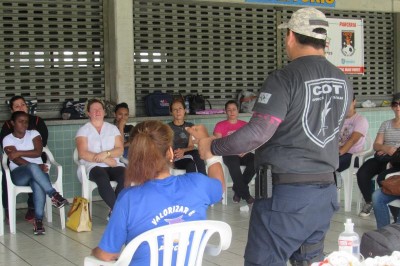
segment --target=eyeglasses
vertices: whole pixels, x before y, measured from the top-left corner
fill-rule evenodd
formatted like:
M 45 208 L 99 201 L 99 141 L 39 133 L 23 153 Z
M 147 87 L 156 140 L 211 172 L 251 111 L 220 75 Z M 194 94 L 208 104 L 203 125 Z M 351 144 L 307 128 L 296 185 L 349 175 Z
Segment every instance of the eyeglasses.
M 400 102 L 393 101 L 392 103 L 391 101 L 391 107 L 397 108 L 396 107 L 400 106 Z

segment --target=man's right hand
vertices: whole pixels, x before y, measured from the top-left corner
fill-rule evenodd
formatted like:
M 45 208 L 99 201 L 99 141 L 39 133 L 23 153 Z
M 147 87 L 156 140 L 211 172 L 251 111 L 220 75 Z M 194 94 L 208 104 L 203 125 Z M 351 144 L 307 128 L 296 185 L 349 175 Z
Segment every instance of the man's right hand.
M 213 156 L 211 152 L 211 144 L 214 138 L 216 137 L 209 137 L 207 129 L 204 125 L 194 125 L 194 126 L 186 128 L 187 132 L 195 138 L 193 141 L 196 144 L 198 144 L 198 149 L 200 156 L 203 160 L 205 160 Z

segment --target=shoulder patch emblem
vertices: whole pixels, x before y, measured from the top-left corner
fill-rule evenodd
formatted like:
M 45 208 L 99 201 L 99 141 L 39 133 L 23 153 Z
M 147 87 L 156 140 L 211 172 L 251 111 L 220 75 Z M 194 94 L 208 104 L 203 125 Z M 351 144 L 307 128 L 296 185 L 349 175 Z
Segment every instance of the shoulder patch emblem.
M 268 103 L 271 96 L 271 94 L 270 93 L 262 92 L 259 94 L 258 101 L 258 102 L 262 104 L 266 104 Z

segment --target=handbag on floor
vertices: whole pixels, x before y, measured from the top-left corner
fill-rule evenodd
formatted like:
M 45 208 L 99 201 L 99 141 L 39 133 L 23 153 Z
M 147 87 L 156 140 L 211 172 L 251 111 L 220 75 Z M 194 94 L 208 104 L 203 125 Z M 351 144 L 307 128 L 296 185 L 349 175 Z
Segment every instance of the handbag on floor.
M 68 219 L 67 217 L 66 227 L 72 230 L 77 232 L 90 231 L 92 230 L 92 224 L 91 217 L 89 211 L 89 203 L 87 199 L 77 196 L 79 197 L 74 197 L 74 199 L 71 207 L 68 213 Z
M 400 250 L 400 224 L 391 224 L 376 230 L 367 232 L 362 235 L 360 246 L 360 251 L 364 258 L 371 257 L 380 256 L 391 255 L 394 250 Z

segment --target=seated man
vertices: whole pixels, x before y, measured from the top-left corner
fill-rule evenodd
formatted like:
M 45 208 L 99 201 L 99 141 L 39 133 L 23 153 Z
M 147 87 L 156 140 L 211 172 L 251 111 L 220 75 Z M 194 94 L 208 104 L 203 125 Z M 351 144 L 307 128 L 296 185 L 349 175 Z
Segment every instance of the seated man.
M 337 170 L 338 172 L 342 172 L 350 167 L 351 158 L 353 153 L 359 152 L 363 150 L 365 143 L 365 138 L 368 131 L 369 125 L 367 119 L 363 116 L 357 113 L 355 108 L 356 106 L 356 100 L 353 94 L 353 100 L 349 108 L 344 124 L 340 133 L 339 146 L 339 167 Z M 358 164 L 358 160 L 356 163 Z
M 228 169 L 233 181 L 233 189 L 234 193 L 233 200 L 234 203 L 239 203 L 241 199 L 246 200 L 247 204 L 251 204 L 254 202 L 254 198 L 250 194 L 248 185 L 252 179 L 255 174 L 254 157 L 254 153 L 247 153 L 247 154 L 223 156 L 223 160 Z M 225 103 L 225 109 L 227 116 L 227 120 L 221 121 L 216 124 L 214 131 L 214 135 L 218 138 L 227 136 L 231 134 L 246 124 L 247 122 L 238 119 L 238 106 L 237 102 L 231 100 Z M 240 167 L 242 165 L 246 166 L 245 170 L 242 175 Z

